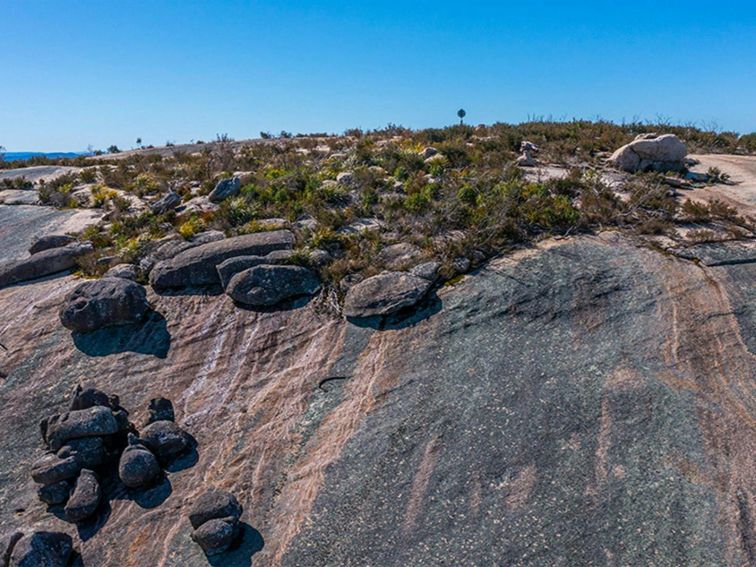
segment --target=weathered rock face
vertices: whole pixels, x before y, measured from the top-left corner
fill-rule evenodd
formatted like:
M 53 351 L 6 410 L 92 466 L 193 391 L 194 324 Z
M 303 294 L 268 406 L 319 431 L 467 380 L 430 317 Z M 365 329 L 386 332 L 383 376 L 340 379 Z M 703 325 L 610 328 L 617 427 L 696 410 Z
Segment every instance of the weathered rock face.
M 93 251 L 91 243 L 76 243 L 61 247 L 46 249 L 27 258 L 16 260 L 0 265 L 0 288 L 19 283 L 40 278 L 60 272 L 70 270 L 76 266 L 76 259 Z
M 219 181 L 213 190 L 208 196 L 210 202 L 215 203 L 219 203 L 228 198 L 239 194 L 241 186 L 241 181 L 240 177 L 232 177 L 232 178 Z
M 68 295 L 64 304 L 60 311 L 60 320 L 63 326 L 73 331 L 84 333 L 93 331 L 109 326 L 133 323 L 140 321 L 150 308 L 144 287 L 131 280 L 120 278 L 109 277 L 82 283 Z
M 390 314 L 413 305 L 420 301 L 430 288 L 433 283 L 428 279 L 402 272 L 387 272 L 367 279 L 350 288 L 345 298 L 344 307 L 344 314 L 348 317 L 367 317 Z
M 634 141 L 616 150 L 608 160 L 617 168 L 630 172 L 654 170 L 659 171 L 678 171 L 683 169 L 684 165 L 683 161 L 687 154 L 686 146 L 677 136 L 670 134 L 663 135 L 658 137 L 654 134 L 644 134 L 638 136 Z
M 149 296 L 168 323 L 172 346 L 164 360 L 137 348 L 153 338 L 148 334 L 130 337 L 115 354 L 94 358 L 77 349 L 69 332 L 57 325 L 56 310 L 77 281 L 70 277 L 0 290 L 4 380 L 0 380 L 0 509 L 24 511 L 0 516 L 0 532 L 37 524 L 74 534 L 84 565 L 163 566 L 207 565 L 203 550 L 190 539 L 193 529 L 185 517 L 210 484 L 234 494 L 245 510 L 244 520 L 262 535 L 264 547 L 245 526 L 241 545 L 228 551 L 223 564 L 280 566 L 387 565 L 748 565 L 754 555 L 754 387 L 756 340 L 756 262 L 729 263 L 720 249 L 712 267 L 641 248 L 628 239 L 611 234 L 567 239 L 497 260 L 452 286 L 440 288 L 436 300 L 403 318 L 388 317 L 379 324 L 353 323 L 324 314 L 314 305 L 273 313 L 238 309 L 224 296 Z M 111 513 L 93 536 L 81 541 L 72 527 L 48 513 L 27 466 L 39 456 L 38 419 L 65 403 L 74 384 L 83 381 L 119 394 L 124 407 L 143 409 L 138 422 L 145 422 L 149 400 L 162 395 L 173 400 L 177 423 L 197 437 L 199 459 L 193 468 L 168 473 L 172 492 L 163 505 L 149 511 L 126 497 L 110 501 Z
M 298 266 L 261 264 L 243 271 L 232 277 L 226 288 L 226 293 L 235 301 L 244 305 L 261 306 L 272 306 L 284 301 L 298 297 L 312 295 L 320 288 L 320 280 L 313 272 L 306 268 Z
M 263 256 L 276 250 L 289 250 L 293 248 L 294 238 L 291 232 L 285 230 L 257 233 L 231 238 L 194 247 L 179 253 L 172 258 L 158 263 L 150 274 L 150 284 L 157 290 L 175 288 L 216 285 L 220 283 L 216 267 L 227 259 L 238 256 Z

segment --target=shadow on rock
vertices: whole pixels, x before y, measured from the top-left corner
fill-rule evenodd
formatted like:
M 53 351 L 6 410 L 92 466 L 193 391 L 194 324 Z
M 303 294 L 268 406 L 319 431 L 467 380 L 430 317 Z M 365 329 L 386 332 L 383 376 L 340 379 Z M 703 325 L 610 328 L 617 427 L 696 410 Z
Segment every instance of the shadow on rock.
M 385 316 L 376 316 L 360 318 L 358 317 L 347 317 L 348 321 L 356 326 L 364 328 L 371 328 L 377 330 L 398 330 L 412 327 L 424 320 L 440 312 L 443 306 L 441 299 L 437 296 L 436 292 L 432 291 L 420 302 L 413 306 L 407 307 L 395 313 Z
M 90 333 L 83 333 L 73 332 L 72 335 L 75 346 L 81 351 L 90 356 L 104 356 L 126 352 L 133 352 L 155 356 L 162 359 L 167 357 L 171 341 L 171 337 L 167 329 L 166 319 L 159 313 L 155 311 L 150 311 L 142 322 L 134 324 L 106 327 Z
M 95 514 L 91 517 L 83 521 L 74 523 L 79 537 L 83 542 L 93 538 L 107 522 L 112 512 L 109 498 L 102 498 Z M 48 506 L 47 511 L 62 520 L 68 522 L 63 505 L 59 506 Z
M 272 313 L 286 311 L 292 311 L 304 307 L 312 301 L 315 296 L 302 296 L 289 300 L 283 301 L 271 306 L 256 306 L 245 304 L 235 301 L 234 302 L 235 307 L 241 310 L 262 313 Z
M 238 540 L 231 549 L 221 555 L 211 556 L 207 557 L 208 564 L 214 567 L 251 567 L 253 564 L 252 556 L 262 550 L 264 546 L 264 540 L 261 533 L 245 522 L 240 522 L 240 536 Z
M 139 489 L 128 489 L 128 499 L 133 501 L 142 508 L 148 509 L 155 508 L 162 504 L 172 493 L 172 485 L 169 478 L 164 474 L 160 481 L 154 485 L 150 487 Z
M 170 297 L 195 296 L 206 296 L 211 297 L 223 295 L 224 291 L 220 285 L 210 285 L 212 286 L 199 287 L 195 287 L 156 289 L 152 288 L 156 295 Z

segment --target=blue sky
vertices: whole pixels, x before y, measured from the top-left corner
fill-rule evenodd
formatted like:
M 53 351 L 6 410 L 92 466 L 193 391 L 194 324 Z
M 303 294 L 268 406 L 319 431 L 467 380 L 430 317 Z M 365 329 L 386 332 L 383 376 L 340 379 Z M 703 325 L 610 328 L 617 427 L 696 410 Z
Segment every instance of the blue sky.
M 11 150 L 78 150 L 88 147 L 133 146 L 137 136 L 152 144 L 214 138 L 217 132 L 237 138 L 256 137 L 260 131 L 340 132 L 349 127 L 377 128 L 392 123 L 413 127 L 444 126 L 454 121 L 457 108 L 466 108 L 469 123 L 520 122 L 534 116 L 562 119 L 600 117 L 617 121 L 663 117 L 676 121 L 716 124 L 721 128 L 743 132 L 756 131 L 756 2 L 735 0 L 712 2 L 645 1 L 523 2 L 379 1 L 171 1 L 0 0 L 0 144 Z

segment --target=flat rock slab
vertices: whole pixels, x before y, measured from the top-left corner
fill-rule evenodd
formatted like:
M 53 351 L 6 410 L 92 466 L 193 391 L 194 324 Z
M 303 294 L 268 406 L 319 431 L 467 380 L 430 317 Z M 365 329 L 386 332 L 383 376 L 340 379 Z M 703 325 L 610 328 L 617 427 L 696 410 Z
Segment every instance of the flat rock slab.
M 671 251 L 682 258 L 699 261 L 707 266 L 720 266 L 738 264 L 744 264 L 756 262 L 756 241 L 749 242 L 736 242 L 704 243 L 683 248 L 672 249 Z
M 235 237 L 194 247 L 184 251 L 169 259 L 158 263 L 150 274 L 150 282 L 153 288 L 160 290 L 164 289 L 207 286 L 220 284 L 220 280 L 216 267 L 224 261 L 235 256 L 263 256 L 276 250 L 289 250 L 293 248 L 294 236 L 289 230 L 270 231 Z
M 26 258 L 14 260 L 0 265 L 0 288 L 40 278 L 57 273 L 73 269 L 77 265 L 76 259 L 94 250 L 90 243 L 75 243 L 66 246 L 44 250 Z

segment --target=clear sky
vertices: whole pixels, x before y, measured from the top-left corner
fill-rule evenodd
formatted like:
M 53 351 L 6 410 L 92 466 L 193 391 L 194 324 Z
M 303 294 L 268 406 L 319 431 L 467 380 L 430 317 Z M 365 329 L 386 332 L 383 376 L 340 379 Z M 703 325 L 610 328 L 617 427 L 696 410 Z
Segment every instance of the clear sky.
M 599 117 L 616 121 L 664 117 L 675 121 L 717 124 L 720 128 L 744 132 L 756 131 L 756 0 L 685 1 L 478 1 L 416 0 L 403 2 L 374 0 L 263 1 L 123 0 L 0 0 L 0 144 L 11 150 L 71 151 L 114 144 L 127 149 L 140 136 L 146 145 L 214 138 L 218 132 L 237 138 L 257 137 L 260 131 L 340 132 L 349 127 L 377 128 L 392 123 L 413 127 L 444 126 L 454 121 L 457 108 L 466 108 L 469 123 L 520 122 L 534 116 L 562 119 Z

